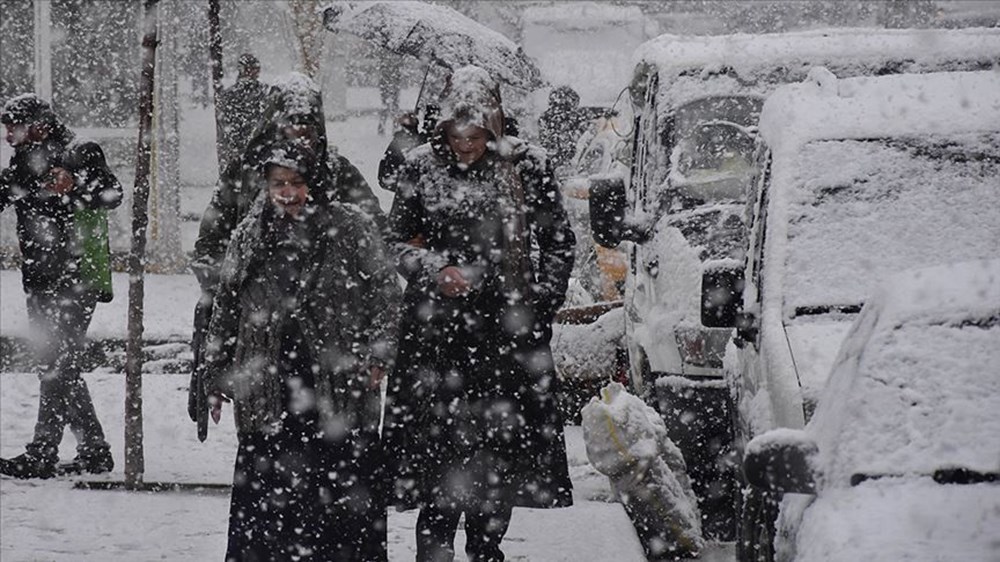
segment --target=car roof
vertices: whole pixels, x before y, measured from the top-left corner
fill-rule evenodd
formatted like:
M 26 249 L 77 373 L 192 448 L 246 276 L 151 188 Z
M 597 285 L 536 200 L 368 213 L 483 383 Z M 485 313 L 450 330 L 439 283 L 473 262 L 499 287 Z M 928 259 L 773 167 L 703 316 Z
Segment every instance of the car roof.
M 729 65 L 739 73 L 800 63 L 823 64 L 825 60 L 856 60 L 872 64 L 878 61 L 913 60 L 932 62 L 987 57 L 995 61 L 1000 51 L 1000 29 L 988 28 L 906 30 L 873 28 L 836 28 L 794 32 L 765 34 L 736 34 L 716 36 L 681 36 L 665 34 L 646 42 L 638 48 L 633 56 L 635 64 L 653 64 L 663 73 L 679 74 L 687 70 L 715 65 Z
M 829 139 L 859 139 L 926 134 L 968 133 L 1000 131 L 1000 71 L 952 72 L 847 78 L 839 79 L 823 69 L 814 69 L 807 81 L 780 87 L 767 99 L 762 110 L 759 127 L 761 136 L 776 154 L 783 148 L 794 148 L 811 141 Z

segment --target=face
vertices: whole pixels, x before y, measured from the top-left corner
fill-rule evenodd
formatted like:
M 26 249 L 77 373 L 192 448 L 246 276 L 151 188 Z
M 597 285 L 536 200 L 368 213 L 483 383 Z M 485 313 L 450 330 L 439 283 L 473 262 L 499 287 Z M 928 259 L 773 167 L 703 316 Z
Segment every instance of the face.
M 267 177 L 268 189 L 270 200 L 279 211 L 292 217 L 298 217 L 309 200 L 309 188 L 304 178 L 295 170 L 278 166 L 271 166 L 268 170 Z
M 474 126 L 460 127 L 449 125 L 445 132 L 449 146 L 461 164 L 470 165 L 479 160 L 486 152 L 490 136 L 486 129 Z
M 7 143 L 14 147 L 27 143 L 39 141 L 45 139 L 44 131 L 42 128 L 27 124 L 20 123 L 16 124 L 5 124 L 6 132 L 5 138 Z

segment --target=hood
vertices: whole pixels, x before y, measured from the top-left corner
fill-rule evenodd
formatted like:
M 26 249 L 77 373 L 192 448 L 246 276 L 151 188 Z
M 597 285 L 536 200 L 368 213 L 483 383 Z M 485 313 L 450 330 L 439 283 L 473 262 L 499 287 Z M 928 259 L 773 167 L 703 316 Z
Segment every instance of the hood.
M 317 134 L 319 148 L 316 159 L 320 162 L 327 162 L 328 143 L 321 93 L 314 81 L 301 73 L 293 72 L 284 79 L 275 83 L 268 94 L 268 102 L 263 119 L 258 125 L 247 147 L 252 163 L 259 164 L 269 145 L 281 139 L 280 130 L 288 125 L 309 125 Z
M 499 140 L 503 137 L 504 121 L 499 85 L 485 70 L 475 66 L 467 66 L 454 71 L 442 95 L 440 106 L 440 115 L 437 130 L 441 133 L 447 124 L 469 125 L 484 128 L 492 134 L 495 140 Z

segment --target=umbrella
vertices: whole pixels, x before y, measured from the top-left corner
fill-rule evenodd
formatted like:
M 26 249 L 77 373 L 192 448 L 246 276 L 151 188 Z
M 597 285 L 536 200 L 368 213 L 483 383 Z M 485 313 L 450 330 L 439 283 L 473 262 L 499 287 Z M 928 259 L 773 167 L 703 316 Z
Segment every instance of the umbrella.
M 337 3 L 324 9 L 324 24 L 330 31 L 351 33 L 396 53 L 410 55 L 439 65 L 452 70 L 471 64 L 481 67 L 502 83 L 529 91 L 545 85 L 535 64 L 513 41 L 450 8 L 417 1 L 394 2 L 386 1 Z

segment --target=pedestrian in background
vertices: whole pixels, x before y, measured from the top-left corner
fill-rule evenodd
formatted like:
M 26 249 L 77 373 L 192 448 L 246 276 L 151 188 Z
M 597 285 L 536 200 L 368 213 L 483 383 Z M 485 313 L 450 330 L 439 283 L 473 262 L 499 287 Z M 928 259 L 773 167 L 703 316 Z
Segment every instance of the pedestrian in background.
M 260 68 L 259 60 L 251 53 L 241 54 L 238 60 L 238 77 L 234 84 L 220 93 L 221 138 L 218 144 L 220 172 L 224 172 L 232 162 L 239 159 L 251 138 L 253 132 L 264 116 L 267 102 L 268 86 L 259 80 Z
M 396 368 L 388 386 L 383 442 L 395 487 L 394 500 L 401 508 L 420 508 L 416 532 L 418 561 L 453 560 L 456 526 L 464 513 L 468 556 L 475 561 L 504 560 L 500 546 L 515 506 L 546 508 L 572 504 L 562 423 L 555 401 L 558 386 L 549 345 L 552 318 L 563 301 L 573 258 L 574 237 L 562 206 L 560 190 L 542 149 L 504 135 L 504 115 L 497 83 L 482 69 L 470 66 L 455 71 L 442 101 L 440 118 L 429 142 L 410 151 L 399 173 L 396 196 L 390 216 L 390 242 L 406 280 Z
M 576 91 L 568 86 L 560 86 L 551 91 L 549 97 L 549 105 L 539 118 L 539 140 L 541 145 L 547 152 L 552 163 L 554 169 L 559 170 L 570 163 L 575 153 L 577 140 L 586 129 L 588 122 L 588 116 L 580 109 L 580 98 Z
M 218 415 L 222 399 L 233 399 L 239 441 L 231 505 L 227 560 L 377 561 L 386 559 L 384 487 L 375 480 L 380 477 L 379 426 L 381 409 L 380 382 L 394 360 L 398 286 L 375 221 L 354 208 L 326 199 L 320 184 L 322 166 L 308 147 L 287 140 L 269 147 L 260 166 L 267 183 L 235 233 L 223 265 L 201 374 Z
M 0 212 L 12 204 L 17 212 L 17 230 L 22 260 L 21 270 L 29 319 L 36 338 L 36 356 L 41 368 L 38 416 L 32 441 L 26 446 L 26 453 L 10 459 L 0 459 L 0 473 L 19 478 L 47 478 L 59 473 L 107 473 L 115 464 L 81 370 L 86 335 L 96 303 L 112 300 L 106 210 L 119 206 L 123 194 L 121 185 L 108 166 L 102 148 L 93 142 L 72 143 L 73 134 L 58 118 L 49 103 L 32 94 L 24 94 L 6 102 L 0 118 L 6 129 L 6 141 L 15 149 L 8 168 L 0 174 Z M 77 456 L 70 462 L 58 465 L 58 449 L 67 424 L 77 439 Z

